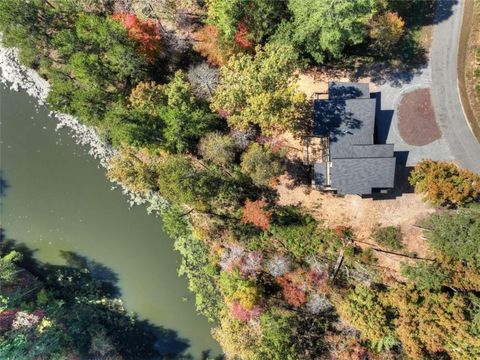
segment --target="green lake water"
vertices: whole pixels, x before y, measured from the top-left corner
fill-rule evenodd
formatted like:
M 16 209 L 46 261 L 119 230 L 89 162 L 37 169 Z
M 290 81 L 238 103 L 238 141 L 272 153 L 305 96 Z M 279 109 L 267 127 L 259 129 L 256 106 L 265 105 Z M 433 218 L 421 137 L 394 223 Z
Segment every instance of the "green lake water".
M 211 327 L 207 320 L 194 312 L 194 296 L 188 291 L 186 279 L 176 276 L 180 257 L 172 248 L 172 241 L 163 233 L 160 219 L 147 215 L 144 206 L 129 208 L 126 197 L 118 190 L 111 191 L 112 184 L 105 180 L 104 169 L 97 167 L 98 163 L 70 138 L 66 130 L 55 132 L 55 120 L 48 117 L 48 110 L 42 107 L 36 110 L 35 99 L 29 97 L 23 92 L 18 93 L 7 90 L 0 85 L 0 107 L 1 175 L 6 184 L 1 202 L 1 224 L 7 238 L 23 243 L 35 250 L 36 257 L 40 260 L 62 265 L 63 261 L 59 254 L 60 250 L 73 251 L 107 267 L 117 275 L 119 280 L 117 284 L 127 308 L 157 326 L 176 331 L 179 338 L 185 340 L 189 345 L 186 352 L 199 360 L 203 351 L 211 350 L 211 355 L 218 355 L 221 350 L 210 334 Z

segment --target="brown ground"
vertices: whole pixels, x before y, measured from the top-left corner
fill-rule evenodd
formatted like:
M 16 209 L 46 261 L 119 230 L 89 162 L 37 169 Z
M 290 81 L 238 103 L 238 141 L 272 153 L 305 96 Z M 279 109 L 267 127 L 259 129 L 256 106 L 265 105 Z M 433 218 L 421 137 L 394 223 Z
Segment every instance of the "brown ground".
M 371 237 L 372 231 L 377 224 L 383 226 L 400 226 L 403 235 L 404 253 L 414 253 L 420 257 L 428 257 L 428 248 L 422 237 L 422 231 L 418 228 L 411 226 L 435 212 L 434 208 L 422 200 L 421 196 L 413 193 L 403 195 L 394 199 L 377 200 L 362 198 L 356 195 L 349 195 L 342 197 L 320 192 L 306 185 L 300 186 L 291 186 L 291 180 L 285 175 L 280 178 L 280 183 L 276 188 L 280 196 L 279 203 L 283 205 L 300 205 L 309 211 L 316 219 L 324 221 L 328 227 L 349 226 L 353 229 L 357 240 L 373 244 L 379 248 Z M 398 275 L 400 264 L 406 259 L 400 256 L 376 252 L 378 259 L 378 265 L 391 269 L 392 275 Z
M 348 71 L 338 71 L 330 69 L 319 69 L 317 70 L 311 70 L 305 73 L 299 74 L 298 82 L 297 83 L 299 90 L 305 93 L 310 99 L 316 93 L 320 93 L 327 99 L 328 87 L 328 81 L 339 81 L 347 82 L 351 80 Z M 354 81 L 364 83 L 362 82 L 370 83 L 370 92 L 373 92 L 377 90 L 376 86 L 370 82 L 370 77 L 361 77 Z
M 435 120 L 435 112 L 431 100 L 430 89 L 418 89 L 404 95 L 398 107 L 398 125 L 400 134 L 404 141 L 411 145 L 422 146 L 433 142 L 441 137 L 441 132 Z
M 423 201 L 421 196 L 413 193 L 405 193 L 393 199 L 373 200 L 354 195 L 340 197 L 315 190 L 308 184 L 299 182 L 296 174 L 289 171 L 289 175 L 281 176 L 277 188 L 280 205 L 301 205 L 316 218 L 325 222 L 329 227 L 344 226 L 351 226 L 357 240 L 372 244 L 375 248 L 380 248 L 371 237 L 373 228 L 377 225 L 385 226 L 392 225 L 401 227 L 404 245 L 404 253 L 415 254 L 420 257 L 429 257 L 429 252 L 420 229 L 412 226 L 436 211 L 434 207 Z M 349 81 L 349 74 L 345 72 L 316 70 L 299 75 L 298 88 L 312 98 L 315 93 L 320 93 L 326 97 L 328 81 Z M 438 138 L 441 134 L 435 121 L 429 90 L 423 91 L 421 106 L 413 113 L 417 130 L 420 123 L 421 139 L 428 137 L 428 143 Z M 377 251 L 378 265 L 384 268 L 387 274 L 399 279 L 400 264 L 407 258 L 391 254 L 387 254 Z M 299 139 L 294 139 L 290 134 L 285 134 L 282 138 L 288 151 L 287 156 L 291 163 L 300 163 L 303 159 L 303 145 Z M 370 92 L 377 91 L 376 86 L 371 82 L 369 77 L 354 79 L 359 82 L 370 82 Z M 398 177 L 404 182 L 408 174 L 402 174 L 399 170 Z M 414 136 L 413 141 L 420 143 L 419 139 Z M 397 187 L 408 188 L 397 183 Z M 424 116 L 431 119 L 425 122 Z M 430 38 L 428 32 L 425 38 Z M 369 246 L 364 244 L 358 243 L 362 246 Z M 416 91 L 414 96 L 419 96 Z M 424 129 L 426 124 L 428 131 Z M 407 101 L 413 100 L 408 97 Z M 431 113 L 427 111 L 430 107 Z
M 480 57 L 476 54 L 480 46 L 480 0 L 474 1 L 466 1 L 465 6 L 464 15 L 460 39 L 458 59 L 458 72 L 460 95 L 465 112 L 470 125 L 476 137 L 480 142 L 480 91 L 476 90 L 475 85 L 480 86 L 480 79 L 474 75 L 476 69 L 480 70 Z

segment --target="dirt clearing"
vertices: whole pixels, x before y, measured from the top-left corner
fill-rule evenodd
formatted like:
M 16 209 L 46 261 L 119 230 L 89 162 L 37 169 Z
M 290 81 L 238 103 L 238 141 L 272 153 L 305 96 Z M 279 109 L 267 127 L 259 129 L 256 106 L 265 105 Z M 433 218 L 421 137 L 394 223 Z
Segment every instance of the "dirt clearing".
M 280 178 L 279 184 L 276 188 L 279 194 L 279 204 L 284 205 L 299 205 L 303 207 L 317 219 L 323 221 L 328 227 L 350 226 L 354 232 L 357 240 L 373 244 L 372 231 L 376 225 L 385 226 L 400 226 L 403 236 L 404 252 L 413 253 L 420 257 L 429 256 L 428 247 L 422 237 L 422 232 L 419 228 L 412 226 L 435 212 L 435 208 L 423 201 L 420 195 L 410 193 L 391 199 L 375 200 L 354 195 L 348 195 L 344 197 L 340 197 L 330 194 L 323 193 L 308 186 L 292 186 L 292 180 L 286 175 Z M 376 252 L 378 259 L 378 265 L 386 267 L 398 275 L 401 262 L 405 261 L 404 257 Z

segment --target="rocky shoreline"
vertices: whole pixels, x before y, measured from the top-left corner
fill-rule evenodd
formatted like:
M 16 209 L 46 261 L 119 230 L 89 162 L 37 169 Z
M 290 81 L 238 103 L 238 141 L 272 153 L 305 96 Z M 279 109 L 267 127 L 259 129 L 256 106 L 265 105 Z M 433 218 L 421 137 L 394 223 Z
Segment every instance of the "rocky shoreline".
M 48 81 L 43 78 L 35 71 L 22 65 L 18 57 L 18 51 L 13 48 L 5 48 L 0 43 L 0 83 L 13 91 L 24 91 L 30 96 L 36 99 L 41 106 L 46 106 L 46 102 L 50 87 Z M 107 168 L 109 161 L 116 152 L 114 148 L 102 140 L 94 128 L 81 124 L 79 120 L 73 116 L 55 111 L 50 111 L 49 116 L 56 121 L 56 130 L 63 128 L 68 129 L 70 135 L 79 145 L 86 146 L 89 154 L 99 161 L 102 167 Z M 157 213 L 167 206 L 167 202 L 156 192 L 151 192 L 147 194 L 141 194 L 133 192 L 117 182 L 115 184 L 122 188 L 122 193 L 127 195 L 130 206 L 137 205 L 146 204 L 148 213 L 152 212 Z

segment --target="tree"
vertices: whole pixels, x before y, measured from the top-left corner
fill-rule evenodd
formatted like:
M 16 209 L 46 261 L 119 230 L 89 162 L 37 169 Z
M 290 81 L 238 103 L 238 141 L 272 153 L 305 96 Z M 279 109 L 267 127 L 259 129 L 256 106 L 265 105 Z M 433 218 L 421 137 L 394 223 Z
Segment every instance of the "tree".
M 157 165 L 160 159 L 154 155 L 150 154 L 148 150 L 144 149 L 137 150 L 131 147 L 121 147 L 108 163 L 107 176 L 111 181 L 115 181 L 120 183 L 127 188 L 136 193 L 146 193 L 157 190 Z
M 162 217 L 167 233 L 175 238 L 174 246 L 175 250 L 180 252 L 182 259 L 178 270 L 179 276 L 186 276 L 189 283 L 188 287 L 195 295 L 195 300 L 196 310 L 201 314 L 207 317 L 210 322 L 218 321 L 221 309 L 224 307 L 221 300 L 221 295 L 217 286 L 214 280 L 218 275 L 218 271 L 210 259 L 208 246 L 192 234 L 192 229 L 184 217 L 180 208 L 169 208 L 162 211 Z
M 217 117 L 209 111 L 205 103 L 196 100 L 192 93 L 191 85 L 186 80 L 185 75 L 182 71 L 177 71 L 172 79 L 165 87 L 165 93 L 167 100 L 166 107 L 160 110 L 160 115 L 165 123 L 165 128 L 163 134 L 164 142 L 162 146 L 172 152 L 184 152 L 193 148 L 197 140 L 217 125 Z
M 374 0 L 359 0 L 355 1 L 345 0 L 332 1 L 314 0 L 288 0 L 288 8 L 293 16 L 291 21 L 283 23 L 277 31 L 275 37 L 278 42 L 292 44 L 302 53 L 309 56 L 317 63 L 321 63 L 327 58 L 340 58 L 346 46 L 359 44 L 363 42 L 367 31 L 367 26 L 370 20 L 379 9 L 379 2 Z
M 115 13 L 112 18 L 120 22 L 121 22 L 126 29 L 130 38 L 138 44 L 140 53 L 144 55 L 149 64 L 155 62 L 161 50 L 160 24 L 155 19 L 148 19 L 143 21 L 139 20 L 136 15 L 127 13 Z
M 16 278 L 17 271 L 17 267 L 15 263 L 21 260 L 22 256 L 19 252 L 15 251 L 11 251 L 5 255 L 0 257 L 0 290 L 2 287 L 2 285 L 7 285 L 13 282 Z
M 395 12 L 386 12 L 372 18 L 370 25 L 371 26 L 369 34 L 373 42 L 373 46 L 377 52 L 378 51 L 385 53 L 389 52 L 395 44 L 397 44 L 404 32 L 405 21 Z
M 199 147 L 199 152 L 202 157 L 207 160 L 219 165 L 224 166 L 231 166 L 235 159 L 237 150 L 233 138 L 227 135 L 223 135 L 217 132 L 208 133 L 208 134 L 200 140 Z
M 268 36 L 272 34 L 286 10 L 286 1 L 282 0 L 249 0 L 245 1 L 241 0 L 210 0 L 208 8 L 208 14 L 207 23 L 213 25 L 219 30 L 219 34 L 221 41 L 226 48 L 234 48 L 235 44 L 241 48 L 246 48 L 250 47 L 254 44 L 259 44 L 267 40 Z
M 199 64 L 194 66 L 190 66 L 187 75 L 188 80 L 191 84 L 193 93 L 200 99 L 209 100 L 213 94 L 218 84 L 219 78 L 219 72 L 215 67 L 209 66 L 207 62 L 203 62 Z
M 415 187 L 415 191 L 419 193 L 424 193 L 426 200 L 430 201 L 434 204 L 445 206 L 462 206 L 478 200 L 480 195 L 480 175 L 465 169 L 459 168 L 456 164 L 449 162 L 427 160 L 423 160 L 416 165 L 409 178 L 410 184 Z
M 107 114 L 105 121 L 109 124 L 110 134 L 116 144 L 124 143 L 138 145 L 156 144 L 170 152 L 183 153 L 194 149 L 199 138 L 218 124 L 218 118 L 210 112 L 206 103 L 193 97 L 191 86 L 186 80 L 184 72 L 177 71 L 169 83 L 160 86 L 154 82 L 140 82 L 132 91 L 129 97 L 129 107 L 118 105 L 112 108 Z
M 214 26 L 218 29 L 220 41 L 225 45 L 229 46 L 233 42 L 235 35 L 238 23 L 242 16 L 243 10 L 243 0 L 211 0 L 208 6 L 208 14 L 207 23 Z
M 196 169 L 191 159 L 187 157 L 179 155 L 169 155 L 160 164 L 158 170 L 158 180 L 157 182 L 160 193 L 169 201 L 175 204 L 185 204 L 193 207 L 199 210 L 205 210 L 209 208 L 209 201 L 216 195 L 211 190 L 214 185 L 207 173 Z
M 44 53 L 45 50 L 42 45 L 44 45 L 48 39 L 48 23 L 50 18 L 45 2 L 38 0 L 27 2 L 23 0 L 6 0 L 0 2 L 0 31 L 2 34 L 2 44 L 7 47 L 16 47 L 20 50 L 19 55 L 22 62 L 27 66 L 33 65 L 39 53 Z
M 252 40 L 255 44 L 259 44 L 266 43 L 270 37 L 270 36 L 274 34 L 276 29 L 280 23 L 282 18 L 288 16 L 287 9 L 287 0 L 250 0 L 246 7 L 244 20 L 247 28 L 250 32 Z
M 427 220 L 426 225 L 432 230 L 425 233 L 425 235 L 429 244 L 435 249 L 455 260 L 465 262 L 471 266 L 480 269 L 480 210 L 476 209 L 466 209 L 455 213 L 434 214 Z
M 211 106 L 213 110 L 226 114 L 228 123 L 233 127 L 245 129 L 252 125 L 258 125 L 264 133 L 269 134 L 277 131 L 292 129 L 304 115 L 305 95 L 297 91 L 294 81 L 293 73 L 296 66 L 296 55 L 291 47 L 267 44 L 263 50 L 259 49 L 254 57 L 250 55 L 240 55 L 232 57 L 222 69 L 222 76 L 213 98 Z
M 181 206 L 187 205 L 195 210 L 202 212 L 208 212 L 214 209 L 219 213 L 229 213 L 238 202 L 239 190 L 235 181 L 231 179 L 226 179 L 219 169 L 204 167 L 194 161 L 189 157 L 181 155 L 169 155 L 164 157 L 158 167 L 158 177 L 157 184 L 160 192 L 163 197 L 172 203 Z
M 343 302 L 339 305 L 337 309 L 342 317 L 349 323 L 356 328 L 361 331 L 362 337 L 370 342 L 375 350 L 381 351 L 390 349 L 396 342 L 395 337 L 387 308 L 383 305 L 376 292 L 369 288 L 362 285 L 357 285 L 354 289 L 350 290 L 346 295 Z
M 252 224 L 260 229 L 264 231 L 268 229 L 270 225 L 272 215 L 270 211 L 264 209 L 267 204 L 264 200 L 260 200 L 252 201 L 248 198 L 245 202 L 244 207 L 242 211 L 242 222 Z
M 242 156 L 241 165 L 242 171 L 245 175 L 250 176 L 255 184 L 259 186 L 269 186 L 272 179 L 280 175 L 284 172 L 284 168 L 281 157 L 276 153 L 272 152 L 268 147 L 260 145 L 257 143 L 253 143 Z
M 158 144 L 162 143 L 165 125 L 159 114 L 151 113 L 145 109 L 130 107 L 122 102 L 116 102 L 110 106 L 108 110 L 105 114 L 101 125 L 100 132 L 113 146 L 117 147 L 122 145 L 127 146 L 131 145 L 140 147 L 152 144 Z
M 445 281 L 449 278 L 449 274 L 445 270 L 433 265 L 422 263 L 415 264 L 415 266 L 411 266 L 404 263 L 401 269 L 403 277 L 404 276 L 414 283 L 415 283 L 417 288 L 421 290 L 440 290 L 442 286 L 447 282 Z
M 238 302 L 241 307 L 246 310 L 252 310 L 258 303 L 260 299 L 260 291 L 256 285 L 252 280 L 246 279 L 243 277 L 239 269 L 235 269 L 231 271 L 222 271 L 220 275 L 219 284 L 223 294 L 227 302 Z
M 235 36 L 235 42 L 240 48 L 245 49 L 251 48 L 253 44 L 249 39 L 249 32 L 247 27 L 244 22 L 239 22 Z
M 144 76 L 144 58 L 138 54 L 134 43 L 128 37 L 126 31 L 118 22 L 110 18 L 102 18 L 94 15 L 80 14 L 77 19 L 73 28 L 60 31 L 55 34 L 52 41 L 61 66 L 52 68 L 49 74 L 51 82 L 51 89 L 48 100 L 55 109 L 80 117 L 83 121 L 98 125 L 111 104 L 115 102 L 122 101 L 129 91 L 129 84 L 136 82 Z
M 303 305 L 307 302 L 307 296 L 304 281 L 294 274 L 288 273 L 277 279 L 278 284 L 281 286 L 284 299 L 290 305 L 297 308 Z
M 229 311 L 226 309 L 220 313 L 219 320 L 219 325 L 212 330 L 212 335 L 220 344 L 227 359 L 255 359 L 256 351 L 260 345 L 261 337 L 258 331 L 252 331 L 251 327 L 245 322 L 235 319 Z
M 129 103 L 133 108 L 140 109 L 144 110 L 152 114 L 157 114 L 159 113 L 158 109 L 159 105 L 166 103 L 165 86 L 157 83 L 153 81 L 141 81 L 133 88 L 129 96 Z
M 194 35 L 195 43 L 195 50 L 207 59 L 208 63 L 215 65 L 221 65 L 225 64 L 228 58 L 232 55 L 232 51 L 230 50 L 223 49 L 220 43 L 218 32 L 218 28 L 213 25 L 207 25 L 202 26 Z
M 435 293 L 428 290 L 419 291 L 409 286 L 400 285 L 387 294 L 385 304 L 394 308 L 397 315 L 395 321 L 395 333 L 408 356 L 412 358 L 422 358 L 446 352 L 452 359 L 474 359 L 480 355 L 480 339 L 472 334 L 467 316 L 468 310 L 468 300 L 460 294 Z
M 284 360 L 291 360 L 303 358 L 298 349 L 295 336 L 295 332 L 297 325 L 297 320 L 292 312 L 282 309 L 273 307 L 270 311 L 264 313 L 260 318 L 261 326 L 263 332 L 260 345 L 258 349 L 258 358 L 261 359 Z

